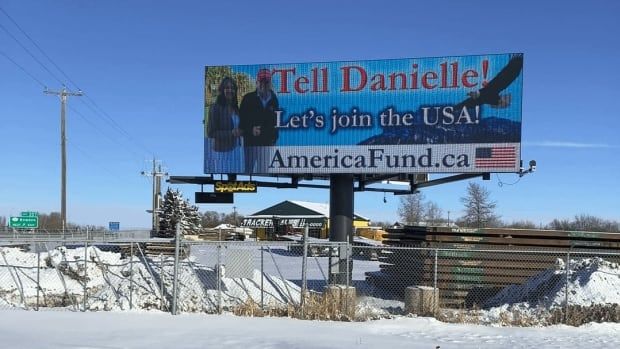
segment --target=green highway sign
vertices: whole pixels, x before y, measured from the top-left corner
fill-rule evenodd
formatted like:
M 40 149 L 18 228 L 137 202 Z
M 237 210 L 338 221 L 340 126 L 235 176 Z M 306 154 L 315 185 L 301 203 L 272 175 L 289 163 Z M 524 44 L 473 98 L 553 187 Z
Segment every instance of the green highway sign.
M 24 211 L 26 212 L 21 212 L 20 215 L 22 217 L 38 217 L 38 212 L 28 211 Z
M 20 217 L 10 217 L 9 222 L 9 227 L 13 228 L 30 229 L 34 229 L 38 228 L 38 216 L 22 216 Z

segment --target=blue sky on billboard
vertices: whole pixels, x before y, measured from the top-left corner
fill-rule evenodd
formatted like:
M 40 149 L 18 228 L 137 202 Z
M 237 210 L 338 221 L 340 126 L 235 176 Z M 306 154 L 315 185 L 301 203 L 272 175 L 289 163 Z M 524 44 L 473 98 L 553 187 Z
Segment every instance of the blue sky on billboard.
M 467 92 L 478 90 L 508 64 L 510 54 L 496 55 L 400 59 L 365 61 L 259 65 L 274 70 L 273 85 L 283 110 L 279 123 L 281 134 L 278 144 L 286 145 L 333 144 L 356 144 L 381 129 L 381 124 L 377 115 L 391 107 L 395 113 L 422 113 L 421 106 L 439 105 L 443 104 L 453 106 L 467 98 Z M 512 102 L 505 108 L 495 108 L 491 115 L 516 121 L 521 120 L 521 94 L 522 74 L 502 92 L 512 96 Z M 308 131 L 306 137 L 299 137 L 287 122 L 292 115 L 305 115 L 310 108 L 324 117 L 326 124 L 323 128 L 312 127 L 312 123 L 303 131 Z M 334 109 L 338 111 L 335 115 L 350 114 L 354 107 L 357 111 L 356 115 L 371 114 L 372 120 L 370 128 L 339 127 L 333 123 Z M 245 74 L 253 80 L 257 66 L 233 66 L 231 71 Z M 295 82 L 299 79 L 307 83 L 296 89 Z M 429 122 L 435 122 L 434 111 L 430 110 Z M 347 133 L 357 133 L 354 137 L 347 137 Z M 345 109 L 339 107 L 341 103 L 350 107 Z M 467 71 L 473 77 L 464 78 Z M 463 79 L 467 80 L 467 86 L 463 85 Z M 390 79 L 391 75 L 397 75 L 395 79 Z M 313 91 L 315 79 L 317 88 Z M 336 136 L 340 132 L 345 134 Z M 433 79 L 426 78 L 431 75 Z
M 57 212 L 60 206 L 59 100 L 42 92 L 44 88 L 59 89 L 64 84 L 72 90 L 83 89 L 84 97 L 70 97 L 67 112 L 68 152 L 68 219 L 73 222 L 106 226 L 111 221 L 119 221 L 122 228 L 150 226 L 151 182 L 139 173 L 149 169 L 152 157 L 162 160 L 166 171 L 174 175 L 202 175 L 204 168 L 204 66 L 240 66 L 314 62 L 351 62 L 424 57 L 461 57 L 518 52 L 524 53 L 522 103 L 513 102 L 504 112 L 522 105 L 521 159 L 538 161 L 537 173 L 520 178 L 513 174 L 494 174 L 490 181 L 474 180 L 490 190 L 498 205 L 498 212 L 504 220 L 528 219 L 544 225 L 554 218 L 571 218 L 581 212 L 619 221 L 618 155 L 620 122 L 615 106 L 618 93 L 620 47 L 617 42 L 619 3 L 610 1 L 549 3 L 534 1 L 499 3 L 492 1 L 455 2 L 363 1 L 315 1 L 311 4 L 286 1 L 191 1 L 178 4 L 142 0 L 131 2 L 77 2 L 68 0 L 31 2 L 3 0 L 0 15 L 0 72 L 2 76 L 0 109 L 2 157 L 0 168 L 0 216 L 18 215 L 20 211 Z M 258 194 L 240 194 L 233 205 L 200 205 L 202 209 L 249 214 L 286 199 L 327 203 L 329 194 L 326 190 L 280 190 L 259 188 Z M 375 220 L 397 220 L 398 197 L 376 193 L 356 193 L 355 212 Z M 453 218 L 463 214 L 460 200 L 468 181 L 424 189 L 423 193 Z M 180 188 L 189 199 L 198 188 L 183 184 Z M 504 62 L 490 62 L 488 76 L 492 76 Z M 22 32 L 20 28 L 53 60 L 52 64 Z M 393 103 L 403 106 L 409 100 L 402 94 Z M 479 62 L 462 61 L 462 66 L 480 66 Z M 487 154 L 489 150 L 479 150 L 479 164 Z M 422 59 L 417 71 L 428 70 Z M 334 71 L 329 80 L 337 79 L 341 71 Z M 400 69 L 411 70 L 406 61 Z M 370 106 L 374 112 L 384 106 Z M 365 90 L 359 98 L 371 95 Z

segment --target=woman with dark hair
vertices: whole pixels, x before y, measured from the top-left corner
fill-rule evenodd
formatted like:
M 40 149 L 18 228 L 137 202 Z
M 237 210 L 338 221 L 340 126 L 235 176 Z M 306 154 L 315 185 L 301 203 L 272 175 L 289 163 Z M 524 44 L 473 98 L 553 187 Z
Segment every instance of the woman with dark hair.
M 224 77 L 221 82 L 218 89 L 218 94 L 215 104 L 210 108 L 207 126 L 207 136 L 213 140 L 212 148 L 215 162 L 212 171 L 214 173 L 239 173 L 243 172 L 242 132 L 239 128 L 239 111 L 237 99 L 237 86 L 234 80 L 229 77 Z

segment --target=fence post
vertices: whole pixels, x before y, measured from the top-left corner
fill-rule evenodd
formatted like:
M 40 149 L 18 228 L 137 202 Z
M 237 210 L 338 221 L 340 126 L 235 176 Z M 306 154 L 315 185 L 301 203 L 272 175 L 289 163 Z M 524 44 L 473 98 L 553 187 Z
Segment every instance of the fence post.
M 10 268 L 10 264 L 9 264 L 3 251 L 0 250 L 0 255 L 2 255 L 2 257 L 9 273 L 17 289 L 19 290 L 20 294 L 20 298 L 21 304 L 25 307 L 27 306 L 23 290 L 23 287 L 19 278 L 18 272 L 16 266 L 13 266 L 13 267 L 15 271 L 15 275 L 11 272 Z
M 570 249 L 567 253 L 566 258 L 565 271 L 566 269 L 566 276 L 565 283 L 566 281 L 565 290 L 565 314 L 564 323 L 567 324 L 568 322 L 569 300 L 568 296 L 569 288 L 569 280 L 570 260 Z
M 264 248 L 261 244 L 261 282 L 260 280 L 261 288 L 261 309 L 264 311 L 264 264 Z
M 36 309 L 38 312 L 40 306 L 39 299 L 41 287 L 40 286 L 40 251 L 37 251 L 37 275 L 36 284 L 37 288 L 36 305 Z
M 134 254 L 133 249 L 133 242 L 130 242 L 130 278 L 129 303 L 130 311 L 133 307 L 133 287 L 134 289 L 133 282 L 133 258 Z
M 181 233 L 180 223 L 177 223 L 176 227 L 175 240 L 175 249 L 174 262 L 173 281 L 172 314 L 177 316 L 177 309 L 178 287 L 178 275 L 179 257 L 180 239 Z
M 434 267 L 434 271 L 433 292 L 433 298 L 435 313 L 434 315 L 438 315 L 436 313 L 439 307 L 438 304 L 437 294 L 438 295 L 437 289 L 437 285 L 438 265 L 438 249 L 435 249 Z
M 221 270 L 222 269 L 221 262 L 221 237 L 219 242 L 218 240 L 217 249 L 217 281 L 218 303 L 218 314 L 222 314 L 222 302 L 221 283 L 221 277 L 222 279 Z M 220 229 L 220 237 L 221 235 L 221 227 Z
M 160 310 L 164 311 L 164 260 L 163 253 L 160 253 Z
M 88 253 L 88 244 L 87 240 L 84 244 L 85 251 L 84 254 L 84 274 L 83 301 L 83 310 L 81 311 L 85 312 L 86 311 L 87 301 L 87 273 Z
M 348 289 L 352 280 L 351 270 L 352 264 L 351 266 L 352 260 L 351 255 L 352 255 L 351 251 L 352 247 L 352 245 L 348 238 L 345 246 L 346 248 L 346 256 L 345 254 L 346 262 L 346 283 L 347 289 Z
M 302 283 L 300 304 L 302 319 L 304 315 L 304 311 L 305 295 L 307 287 L 307 265 L 308 243 L 308 231 L 309 229 L 307 223 L 304 228 L 303 243 L 302 271 Z

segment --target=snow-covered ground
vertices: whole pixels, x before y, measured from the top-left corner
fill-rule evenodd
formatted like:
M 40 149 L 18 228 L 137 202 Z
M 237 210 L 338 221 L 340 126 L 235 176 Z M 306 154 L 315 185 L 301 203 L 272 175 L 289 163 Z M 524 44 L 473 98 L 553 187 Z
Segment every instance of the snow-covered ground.
M 388 348 L 392 349 L 405 348 L 447 349 L 454 348 L 535 348 L 539 349 L 554 348 L 574 349 L 591 348 L 620 348 L 620 323 L 589 324 L 577 328 L 560 325 L 541 328 L 497 327 L 443 323 L 431 318 L 400 318 L 359 323 L 296 320 L 288 318 L 254 318 L 223 315 L 186 314 L 175 316 L 157 312 L 60 312 L 0 311 L 0 336 L 2 348 L 37 349 L 66 348 L 102 349 L 107 348 L 145 349 L 224 348 L 262 349 L 267 348 Z
M 0 309 L 34 309 L 38 301 L 41 309 L 62 308 L 73 310 L 160 310 L 169 311 L 172 297 L 173 257 L 124 257 L 118 252 L 105 251 L 92 246 L 87 249 L 62 247 L 42 253 L 24 252 L 17 248 L 0 248 Z M 302 258 L 283 245 L 263 246 L 262 250 L 251 244 L 230 244 L 219 249 L 215 244 L 192 245 L 190 259 L 183 260 L 179 269 L 178 311 L 182 313 L 215 313 L 220 304 L 225 311 L 236 305 L 262 302 L 269 308 L 282 308 L 288 304 L 300 304 Z M 620 304 L 620 265 L 597 258 L 576 258 L 567 266 L 560 259 L 554 267 L 537 274 L 521 285 L 509 286 L 488 301 L 484 309 L 467 312 L 443 310 L 438 318 L 449 319 L 461 318 L 467 322 L 479 324 L 508 325 L 519 323 L 525 325 L 541 325 L 552 323 L 545 320 L 554 309 L 562 309 L 567 299 L 571 305 L 582 306 Z M 357 319 L 373 319 L 402 314 L 403 302 L 372 297 L 367 294 L 357 298 Z M 311 290 L 321 291 L 326 282 L 329 257 L 309 257 L 308 262 L 308 284 Z M 364 285 L 364 272 L 379 270 L 379 262 L 355 259 L 353 271 L 353 281 L 360 291 Z M 217 272 L 223 276 L 221 285 L 217 283 Z M 37 277 L 41 287 L 37 296 Z

